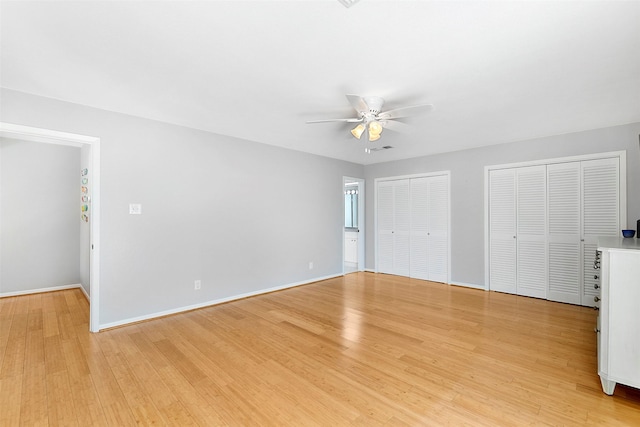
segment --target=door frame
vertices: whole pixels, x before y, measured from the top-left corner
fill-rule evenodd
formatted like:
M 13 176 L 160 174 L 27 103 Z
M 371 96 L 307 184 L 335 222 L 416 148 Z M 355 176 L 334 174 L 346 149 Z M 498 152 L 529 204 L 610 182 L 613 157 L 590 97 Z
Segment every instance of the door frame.
M 92 201 L 91 206 L 92 216 L 90 224 L 90 290 L 89 295 L 90 309 L 89 330 L 97 333 L 100 329 L 99 315 L 100 275 L 100 222 L 101 218 L 100 211 L 100 138 L 96 137 L 57 131 L 53 130 L 0 122 L 0 136 L 8 138 L 27 141 L 72 146 L 79 148 L 85 146 L 90 149 L 90 165 L 92 172 L 91 189 Z
M 347 182 L 357 182 L 358 196 L 358 267 L 357 271 L 360 272 L 365 271 L 365 180 L 361 178 L 358 178 L 343 176 L 341 193 L 342 195 L 342 210 L 343 214 L 342 227 L 342 273 L 344 276 L 345 272 L 344 266 L 345 252 L 344 250 L 345 240 L 344 213 L 346 208 L 345 203 L 344 190 Z

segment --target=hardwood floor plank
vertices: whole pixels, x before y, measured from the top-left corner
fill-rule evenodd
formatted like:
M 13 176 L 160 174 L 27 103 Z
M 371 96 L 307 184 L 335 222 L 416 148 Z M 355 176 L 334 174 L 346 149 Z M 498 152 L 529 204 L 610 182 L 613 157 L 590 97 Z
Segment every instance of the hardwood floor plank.
M 59 336 L 60 334 L 58 323 L 58 315 L 55 310 L 51 311 L 43 311 L 43 329 L 44 329 L 43 333 L 45 338 L 55 336 Z M 61 313 L 60 316 L 64 316 L 64 313 Z
M 16 312 L 12 317 L 10 322 L 11 326 L 8 335 L 2 363 L 0 367 L 0 379 L 9 377 L 22 375 L 24 367 L 24 360 L 26 356 L 25 352 L 29 313 L 20 312 Z
M 59 425 L 78 426 L 78 419 L 76 413 L 75 402 L 69 397 L 72 396 L 71 387 L 66 371 L 56 371 L 58 372 L 46 373 L 47 402 L 49 423 L 52 425 Z
M 110 367 L 119 386 L 122 391 L 127 404 L 137 424 L 143 425 L 163 424 L 165 421 L 153 402 L 144 386 L 140 384 L 135 373 L 130 367 L 122 353 L 118 353 L 107 358 Z
M 20 397 L 20 425 L 27 426 L 45 426 L 49 425 L 48 395 L 46 381 L 42 381 L 46 376 L 44 362 L 39 363 L 29 363 L 22 379 L 22 385 Z
M 23 380 L 21 376 L 13 375 L 12 376 L 0 377 L 0 408 L 3 408 L 0 412 L 0 426 L 18 426 L 20 421 L 20 417 L 22 405 L 22 401 L 21 397 L 22 391 L 22 384 Z
M 82 375 L 78 377 L 70 377 L 71 395 L 69 398 L 73 400 L 76 410 L 76 417 L 80 426 L 108 426 L 103 408 L 94 384 L 90 375 Z
M 87 362 L 87 358 L 80 341 L 76 335 L 74 338 L 62 342 L 66 370 L 71 389 L 71 396 L 76 408 L 76 416 L 79 425 L 105 425 L 106 421 L 98 395 L 93 383 L 89 366 Z
M 108 336 L 101 334 L 97 334 L 97 342 L 100 347 L 88 354 L 86 359 L 92 382 L 94 386 L 103 410 L 107 425 L 119 425 L 126 426 L 135 424 L 134 418 L 128 407 L 126 400 L 122 392 L 103 352 L 99 351 Z

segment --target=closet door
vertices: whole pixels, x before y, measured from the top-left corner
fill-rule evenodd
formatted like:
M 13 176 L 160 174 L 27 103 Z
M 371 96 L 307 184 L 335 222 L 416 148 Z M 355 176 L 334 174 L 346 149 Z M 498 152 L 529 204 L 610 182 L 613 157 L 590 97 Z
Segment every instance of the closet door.
M 410 266 L 410 277 L 446 283 L 448 279 L 448 262 L 449 182 L 448 175 L 416 178 L 410 180 L 411 243 Z
M 581 162 L 570 162 L 567 163 L 547 165 L 548 199 L 548 285 L 547 299 L 555 301 L 576 304 L 580 304 L 582 291 L 581 280 L 583 265 L 581 255 Z
M 436 176 L 428 179 L 427 203 L 428 215 L 428 251 L 427 249 L 428 280 L 446 283 L 448 282 L 448 270 L 449 262 L 448 258 L 449 248 L 448 249 L 449 241 L 448 233 L 449 227 L 449 176 Z
M 377 270 L 382 273 L 393 274 L 394 240 L 394 196 L 393 181 L 384 181 L 377 184 Z
M 378 240 L 377 267 L 379 272 L 399 275 L 410 276 L 410 225 L 409 202 L 409 180 L 379 181 L 377 189 L 377 220 Z
M 411 180 L 410 184 L 411 214 L 411 244 L 410 267 L 410 276 L 417 279 L 429 280 L 429 265 L 428 261 L 429 255 L 429 203 L 428 198 L 429 180 L 428 176 Z
M 516 203 L 515 170 L 511 169 L 489 171 L 489 200 L 490 266 L 489 277 L 491 290 L 516 294 Z
M 542 298 L 546 298 L 547 281 L 546 254 L 546 165 L 535 166 L 516 169 L 516 183 L 517 205 L 516 213 L 517 221 L 516 247 L 517 267 L 516 294 L 521 295 Z
M 409 180 L 403 180 L 394 181 L 394 262 L 393 274 L 405 276 L 410 276 L 410 226 L 411 222 L 410 213 Z
M 582 265 L 583 280 L 582 305 L 595 306 L 594 297 L 599 295 L 599 291 L 593 287 L 598 280 L 594 278 L 596 274 L 593 267 L 598 236 L 618 236 L 622 227 L 620 223 L 620 193 L 619 158 L 609 158 L 582 162 L 581 167 L 583 187 L 582 203 L 583 209 L 583 218 Z

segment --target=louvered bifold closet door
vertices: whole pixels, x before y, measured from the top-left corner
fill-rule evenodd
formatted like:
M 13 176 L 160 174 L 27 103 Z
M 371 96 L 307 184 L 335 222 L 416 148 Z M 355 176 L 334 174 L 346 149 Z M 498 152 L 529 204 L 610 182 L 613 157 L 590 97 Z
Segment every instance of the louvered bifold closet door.
M 547 299 L 566 303 L 581 304 L 581 271 L 582 267 L 581 248 L 581 162 L 570 162 L 567 163 L 547 165 L 547 176 L 548 190 L 547 194 L 548 212 L 548 285 Z
M 583 201 L 583 269 L 584 287 L 582 295 L 582 305 L 594 306 L 594 297 L 600 293 L 593 287 L 598 280 L 593 278 L 596 274 L 593 267 L 598 236 L 619 236 L 621 227 L 620 220 L 620 193 L 619 158 L 614 158 L 582 161 Z
M 392 181 L 384 181 L 377 184 L 377 246 L 377 270 L 382 273 L 393 274 L 394 240 L 394 187 Z
M 411 179 L 410 186 L 411 212 L 411 237 L 410 274 L 411 277 L 425 280 L 429 280 L 428 260 L 428 183 L 430 178 L 426 177 Z
M 411 221 L 410 212 L 409 179 L 394 181 L 394 263 L 393 274 L 405 276 L 410 276 L 410 229 Z
M 517 294 L 531 297 L 546 298 L 547 281 L 546 252 L 546 165 L 519 168 L 516 170 L 517 218 Z
M 515 169 L 505 169 L 489 171 L 489 230 L 490 238 L 489 272 L 490 290 L 512 293 L 516 293 L 516 222 Z
M 448 235 L 449 225 L 449 176 L 437 176 L 429 178 L 428 184 L 427 202 L 428 212 L 428 279 L 437 282 L 448 283 L 448 269 L 449 239 Z

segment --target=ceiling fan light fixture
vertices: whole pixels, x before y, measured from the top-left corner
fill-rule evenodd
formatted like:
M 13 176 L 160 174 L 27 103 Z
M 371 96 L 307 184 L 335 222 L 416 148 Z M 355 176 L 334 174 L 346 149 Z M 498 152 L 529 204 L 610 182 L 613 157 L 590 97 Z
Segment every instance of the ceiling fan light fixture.
M 383 130 L 383 127 L 381 123 L 375 120 L 373 120 L 368 123 L 369 142 L 377 141 L 379 139 Z
M 372 120 L 368 125 L 368 130 L 370 134 L 379 136 L 382 133 L 383 127 L 381 123 L 375 120 Z
M 360 139 L 365 129 L 364 125 L 362 124 L 358 124 L 356 127 L 351 130 L 351 133 L 355 138 Z

